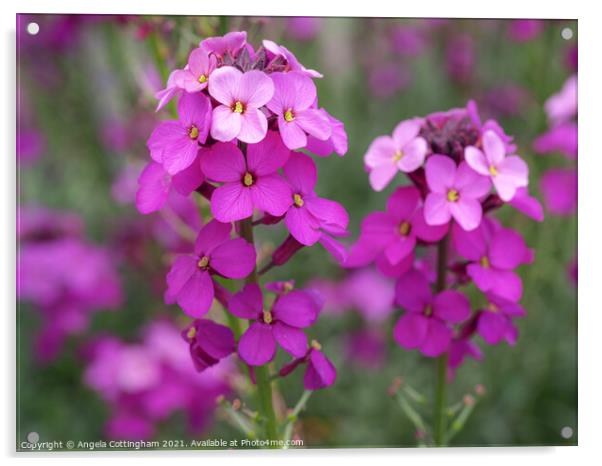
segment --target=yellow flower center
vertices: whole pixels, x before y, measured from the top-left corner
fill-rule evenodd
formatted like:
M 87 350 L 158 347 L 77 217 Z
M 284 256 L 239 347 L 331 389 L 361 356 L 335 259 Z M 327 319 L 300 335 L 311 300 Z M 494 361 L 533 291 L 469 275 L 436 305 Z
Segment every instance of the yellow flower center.
M 450 202 L 457 202 L 459 199 L 459 195 L 458 191 L 454 189 L 450 189 L 447 194 L 447 200 Z
M 202 84 L 207 82 L 208 80 L 207 76 L 205 74 L 201 74 L 198 79 L 198 82 Z
M 207 268 L 209 264 L 209 259 L 207 256 L 203 256 L 198 262 L 198 267 L 202 269 Z
M 295 118 L 291 108 L 285 111 L 284 116 L 285 121 L 290 122 L 294 120 Z
M 316 350 L 321 350 L 322 348 L 321 344 L 316 340 L 315 339 L 311 341 L 311 347 Z
M 189 340 L 192 340 L 196 335 L 196 329 L 195 327 L 191 327 L 188 331 L 186 335 Z
M 252 174 L 248 172 L 246 172 L 243 178 L 243 184 L 248 187 L 249 187 L 254 184 L 254 179 Z
M 271 312 L 267 310 L 264 310 L 263 313 L 263 319 L 264 323 L 268 324 L 272 323 L 273 319 Z
M 236 101 L 232 108 L 233 112 L 241 114 L 244 112 L 244 106 L 241 101 Z
M 430 317 L 432 315 L 433 311 L 431 306 L 429 305 L 427 305 L 424 310 L 424 314 L 426 317 Z
M 294 288 L 294 286 L 292 282 L 291 281 L 287 281 L 286 283 L 285 281 L 283 288 L 285 293 L 287 293 L 293 290 Z
M 499 311 L 499 309 L 495 304 L 491 303 L 489 303 L 487 307 L 487 308 L 490 312 L 494 312 L 495 313 Z
M 490 266 L 490 262 L 487 256 L 483 256 L 480 260 L 480 265 L 484 268 L 489 268 Z
M 393 162 L 398 162 L 404 155 L 403 151 L 402 150 L 398 150 L 394 153 L 393 158 Z
M 403 236 L 407 236 L 409 233 L 411 229 L 411 225 L 409 222 L 405 221 L 401 223 L 401 224 L 399 227 L 399 233 Z
M 498 172 L 496 167 L 490 164 L 489 171 L 492 177 L 493 176 L 497 176 Z
M 293 198 L 294 202 L 294 204 L 298 207 L 302 207 L 304 204 L 304 202 L 300 194 L 294 194 Z
M 197 127 L 195 126 L 191 126 L 188 132 L 189 137 L 194 140 L 197 139 L 199 135 L 199 131 Z

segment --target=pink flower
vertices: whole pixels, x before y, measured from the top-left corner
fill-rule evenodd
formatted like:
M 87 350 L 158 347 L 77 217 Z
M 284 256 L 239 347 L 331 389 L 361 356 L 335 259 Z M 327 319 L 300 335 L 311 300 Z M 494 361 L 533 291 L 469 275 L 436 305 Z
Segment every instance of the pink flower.
M 285 222 L 293 237 L 306 246 L 310 246 L 316 243 L 322 236 L 324 232 L 345 233 L 349 220 L 347 212 L 339 203 L 319 197 L 315 194 L 314 190 L 317 179 L 317 171 L 314 161 L 308 156 L 301 153 L 292 153 L 283 169 L 286 178 L 292 189 L 291 203 L 285 215 Z
M 331 134 L 329 138 L 325 140 L 321 140 L 311 135 L 308 135 L 306 149 L 313 154 L 323 157 L 329 156 L 334 152 L 343 157 L 347 152 L 348 148 L 348 139 L 343 123 L 329 114 L 323 109 L 317 110 L 329 121 L 331 128 Z
M 525 310 L 518 304 L 496 296 L 489 293 L 487 297 L 489 302 L 478 314 L 476 330 L 486 343 L 493 345 L 497 344 L 504 339 L 509 344 L 514 346 L 519 332 L 512 322 L 513 318 L 526 316 Z
M 508 29 L 508 33 L 512 39 L 518 42 L 526 42 L 535 39 L 544 30 L 544 23 L 542 20 L 532 19 L 518 19 L 510 22 Z
M 187 67 L 183 70 L 177 70 L 173 78 L 176 85 L 187 92 L 192 93 L 201 91 L 207 87 L 210 75 L 215 69 L 217 65 L 217 61 L 215 56 L 210 54 L 205 50 L 201 48 L 197 48 L 190 53 Z
M 473 146 L 469 146 L 465 148 L 465 159 L 469 166 L 478 173 L 491 179 L 501 199 L 506 202 L 510 201 L 514 196 L 518 188 L 525 187 L 528 185 L 528 165 L 517 155 L 506 156 L 504 143 L 494 131 L 488 130 L 483 134 L 482 139 L 484 152 Z
M 414 250 L 417 240 L 432 242 L 440 241 L 448 230 L 448 225 L 431 226 L 425 223 L 423 210 L 419 192 L 415 187 L 405 186 L 397 189 L 387 200 L 387 212 L 373 212 L 364 219 L 361 226 L 361 233 L 358 242 L 363 245 L 369 250 L 373 261 L 382 252 L 391 266 L 395 266 L 408 257 Z
M 425 139 L 419 136 L 421 119 L 412 119 L 400 122 L 395 129 L 392 136 L 379 136 L 373 141 L 364 157 L 364 161 L 370 172 L 370 184 L 374 190 L 381 191 L 387 186 L 399 170 L 406 173 L 413 172 L 423 164 L 428 151 L 428 145 Z
M 454 290 L 446 290 L 434 296 L 432 292 L 430 286 L 425 276 L 416 270 L 411 270 L 400 277 L 396 285 L 396 303 L 407 312 L 399 319 L 394 328 L 394 337 L 397 343 L 404 348 L 409 349 L 418 348 L 424 356 L 437 357 L 449 349 L 453 334 L 449 324 L 459 323 L 467 319 L 470 315 L 470 303 L 464 295 Z
M 307 365 L 304 377 L 304 388 L 307 390 L 316 390 L 326 388 L 334 384 L 337 374 L 336 369 L 330 360 L 323 354 L 321 346 L 317 341 L 313 340 L 304 355 L 295 359 L 281 368 L 279 375 L 284 377 L 292 373 L 298 367 L 302 364 Z
M 450 346 L 448 362 L 448 380 L 452 380 L 454 378 L 456 369 L 465 362 L 466 357 L 470 357 L 480 362 L 483 358 L 483 353 L 477 344 L 467 338 L 455 338 L 452 342 Z
M 212 147 L 201 149 L 201 169 L 209 179 L 225 183 L 213 192 L 211 200 L 211 210 L 216 219 L 222 222 L 236 221 L 252 216 L 254 207 L 275 216 L 280 216 L 285 213 L 293 201 L 290 187 L 277 173 L 287 160 L 290 152 L 283 144 L 277 133 L 271 131 L 262 142 L 248 146 L 246 159 L 240 150 L 233 143 L 216 143 Z
M 182 255 L 177 257 L 167 277 L 168 288 L 165 297 L 167 304 L 175 302 L 191 317 L 200 317 L 208 311 L 212 303 L 214 295 L 214 286 L 211 275 L 216 273 L 225 277 L 233 279 L 241 279 L 249 275 L 255 266 L 256 254 L 253 246 L 241 238 L 230 239 L 231 225 L 213 220 L 202 228 L 196 240 L 193 255 Z
M 317 97 L 316 87 L 310 78 L 298 72 L 290 72 L 288 73 L 272 73 L 271 77 L 274 83 L 274 93 L 267 105 L 270 110 L 278 116 L 278 126 L 285 145 L 291 150 L 303 148 L 307 145 L 307 133 L 320 140 L 326 140 L 330 137 L 332 132 L 329 120 L 318 110 L 312 107 Z
M 522 295 L 522 283 L 520 278 L 514 271 L 519 265 L 529 263 L 533 260 L 532 253 L 527 247 L 522 237 L 512 229 L 496 227 L 489 224 L 482 224 L 479 228 L 468 232 L 454 226 L 452 230 L 453 245 L 459 254 L 470 261 L 466 270 L 476 285 L 481 291 L 494 294 L 509 301 L 518 302 Z
M 204 177 L 201 171 L 199 161 L 195 160 L 189 167 L 172 176 L 164 169 L 162 165 L 153 161 L 150 161 L 139 176 L 138 181 L 139 188 L 136 194 L 136 206 L 141 214 L 148 214 L 160 210 L 165 204 L 172 189 L 186 197 L 202 184 Z
M 169 174 L 174 175 L 190 166 L 196 158 L 199 148 L 199 144 L 203 144 L 206 140 L 211 120 L 211 103 L 205 94 L 197 93 L 195 94 L 183 94 L 178 103 L 178 110 L 179 120 L 172 120 L 161 122 L 152 133 L 147 143 L 152 159 L 161 164 Z
M 238 351 L 241 358 L 248 364 L 254 366 L 259 366 L 267 363 L 273 359 L 276 353 L 276 342 L 292 356 L 299 357 L 305 354 L 307 347 L 307 338 L 302 329 L 311 326 L 318 317 L 319 309 L 315 300 L 308 294 L 299 290 L 294 290 L 277 298 L 271 309 L 265 310 L 261 290 L 257 284 L 247 284 L 241 291 L 233 296 L 228 305 L 229 311 L 238 317 L 253 321 L 240 339 L 238 345 Z
M 274 60 L 283 59 L 286 61 L 285 72 L 296 71 L 311 78 L 323 78 L 322 74 L 315 70 L 305 68 L 297 59 L 294 54 L 285 47 L 281 46 L 270 40 L 262 40 L 263 47 L 272 55 Z
M 233 353 L 236 349 L 234 335 L 230 328 L 207 319 L 197 319 L 182 332 L 182 336 L 186 342 L 190 344 L 190 354 L 196 369 L 200 372 L 215 365 L 222 359 Z
M 322 25 L 322 18 L 316 17 L 289 17 L 286 23 L 286 29 L 288 34 L 295 39 L 303 41 L 308 41 L 314 39 L 317 35 Z
M 451 158 L 445 156 L 433 155 L 426 162 L 426 181 L 431 191 L 426 197 L 424 209 L 426 223 L 430 225 L 441 225 L 449 222 L 452 217 L 467 231 L 477 228 L 481 222 L 482 214 L 482 207 L 479 199 L 485 195 L 490 189 L 490 181 L 476 172 L 465 162 L 461 162 L 458 168 Z
M 163 108 L 173 97 L 177 96 L 182 93 L 182 89 L 176 85 L 175 77 L 180 70 L 174 70 L 169 75 L 166 87 L 155 94 L 155 98 L 159 101 L 158 102 L 156 110 L 157 112 Z
M 246 44 L 247 33 L 244 31 L 240 32 L 234 31 L 228 33 L 223 36 L 209 37 L 200 42 L 199 47 L 209 53 L 213 54 L 222 59 L 228 54 L 234 59 L 238 53 Z
M 274 93 L 274 86 L 271 79 L 263 72 L 254 70 L 244 73 L 231 66 L 224 66 L 212 72 L 208 88 L 211 96 L 221 104 L 213 109 L 213 120 L 211 130 L 211 136 L 218 141 L 228 142 L 236 138 L 243 142 L 250 143 L 257 143 L 265 137 L 267 130 L 267 118 L 259 109 L 269 102 Z
M 550 169 L 545 172 L 540 180 L 540 186 L 543 196 L 545 205 L 549 212 L 555 215 L 566 216 L 571 215 L 577 210 L 577 199 L 578 183 L 577 170 L 573 168 L 561 168 L 557 169 Z
M 527 188 L 518 188 L 515 195 L 509 203 L 513 207 L 525 215 L 538 222 L 542 222 L 544 219 L 544 214 L 543 207 L 537 198 L 529 194 Z
M 544 154 L 555 152 L 560 152 L 569 159 L 576 160 L 578 152 L 578 126 L 576 122 L 569 121 L 569 122 L 560 123 L 550 129 L 535 139 L 533 143 L 533 148 L 537 153 Z
M 545 102 L 544 107 L 549 120 L 554 125 L 568 121 L 577 115 L 578 109 L 578 99 L 577 76 L 574 75 L 567 79 L 560 91 L 552 96 Z

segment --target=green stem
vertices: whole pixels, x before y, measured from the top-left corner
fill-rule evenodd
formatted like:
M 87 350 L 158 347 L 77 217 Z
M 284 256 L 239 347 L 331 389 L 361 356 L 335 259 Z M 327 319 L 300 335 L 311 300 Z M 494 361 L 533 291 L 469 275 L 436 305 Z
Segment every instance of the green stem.
M 288 421 L 284 431 L 283 440 L 287 441 L 291 439 L 294 425 L 300 413 L 305 407 L 306 404 L 313 392 L 314 391 L 309 390 L 305 390 L 303 394 L 297 403 L 293 410 L 288 417 Z
M 254 367 L 259 407 L 259 411 L 265 422 L 265 434 L 268 440 L 278 440 L 277 423 L 273 404 L 272 383 L 268 364 L 261 366 Z M 252 217 L 239 221 L 239 226 L 240 236 L 250 243 L 254 245 L 254 239 Z M 258 283 L 257 267 L 253 271 L 246 279 L 246 283 Z
M 446 395 L 447 383 L 446 379 L 447 375 L 448 353 L 445 353 L 437 359 L 437 376 L 435 398 L 434 421 L 434 430 L 433 437 L 436 446 L 445 446 L 446 428 Z M 438 246 L 436 291 L 440 292 L 445 289 L 446 285 L 448 258 L 448 235 L 441 240 Z

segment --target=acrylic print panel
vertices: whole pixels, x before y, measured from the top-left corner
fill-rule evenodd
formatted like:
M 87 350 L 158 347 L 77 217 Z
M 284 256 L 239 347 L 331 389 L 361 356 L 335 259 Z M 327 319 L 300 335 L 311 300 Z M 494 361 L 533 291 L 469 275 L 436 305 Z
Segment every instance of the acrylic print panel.
M 17 450 L 21 451 L 199 449 L 573 445 L 577 442 L 576 348 L 577 22 L 569 20 L 506 20 L 46 15 L 17 15 L 18 171 L 18 362 Z

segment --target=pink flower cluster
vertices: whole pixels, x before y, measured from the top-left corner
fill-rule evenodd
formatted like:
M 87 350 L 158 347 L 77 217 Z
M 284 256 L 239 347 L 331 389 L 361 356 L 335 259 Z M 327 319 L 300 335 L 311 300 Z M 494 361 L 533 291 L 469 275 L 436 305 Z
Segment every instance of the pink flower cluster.
M 91 314 L 97 311 L 118 309 L 122 302 L 122 290 L 114 259 L 108 250 L 90 243 L 84 238 L 82 221 L 76 214 L 54 211 L 36 207 L 20 207 L 18 215 L 18 231 L 19 247 L 17 265 L 17 298 L 33 303 L 42 316 L 42 328 L 37 337 L 36 353 L 39 360 L 48 361 L 57 356 L 65 339 L 70 335 L 80 334 L 87 329 Z
M 196 372 L 189 356 L 186 343 L 182 340 L 178 331 L 170 322 L 158 320 L 152 323 L 145 329 L 142 341 L 134 343 L 127 343 L 115 337 L 109 336 L 99 338 L 85 349 L 84 353 L 89 362 L 84 373 L 84 382 L 99 394 L 110 407 L 111 415 L 105 426 L 105 435 L 111 439 L 142 440 L 152 438 L 161 423 L 178 411 L 186 414 L 190 431 L 197 435 L 211 426 L 218 396 L 230 393 L 230 379 L 235 370 L 234 365 L 229 361 L 202 374 Z
M 391 136 L 378 136 L 369 147 L 364 159 L 372 188 L 379 191 L 390 184 L 399 171 L 405 173 L 413 184 L 396 188 L 388 199 L 385 211 L 372 212 L 363 220 L 359 238 L 350 251 L 346 266 L 352 268 L 374 264 L 383 275 L 396 278 L 395 303 L 405 311 L 392 332 L 398 344 L 407 349 L 419 349 L 425 356 L 434 357 L 450 352 L 450 366 L 458 365 L 467 354 L 480 359 L 480 353 L 470 338 L 477 332 L 488 345 L 504 340 L 513 345 L 518 334 L 512 320 L 525 314 L 518 303 L 522 295 L 522 282 L 515 268 L 533 261 L 533 254 L 518 233 L 502 226 L 488 214 L 507 203 L 539 222 L 544 218 L 539 201 L 528 195 L 528 166 L 516 152 L 516 147 L 495 120 L 481 122 L 475 103 L 471 102 L 466 107 L 400 122 Z M 417 260 L 416 250 L 418 246 L 429 248 L 448 243 L 448 258 L 437 271 L 430 254 Z M 482 292 L 482 303 L 473 313 L 469 300 L 459 288 L 470 284 Z M 445 283 L 433 291 L 437 273 L 444 273 Z
M 319 389 L 334 382 L 335 370 L 315 345 L 309 344 L 303 330 L 316 320 L 321 307 L 311 295 L 299 290 L 283 290 L 268 310 L 264 307 L 260 285 L 250 284 L 230 299 L 230 293 L 218 282 L 222 279 L 242 280 L 255 271 L 257 259 L 255 247 L 242 236 L 241 221 L 254 226 L 284 224 L 290 234 L 275 251 L 266 269 L 285 263 L 301 248 L 319 243 L 341 263 L 346 259 L 345 247 L 335 238 L 347 236 L 348 214 L 340 204 L 316 195 L 317 168 L 312 158 L 301 150 L 320 156 L 343 155 L 347 152 L 347 137 L 343 124 L 319 106 L 314 78 L 322 77 L 317 71 L 305 68 L 288 49 L 265 39 L 257 51 L 247 42 L 246 32 L 229 32 L 226 36 L 206 38 L 191 52 L 186 66 L 171 73 L 166 87 L 157 94 L 159 111 L 173 98 L 177 98 L 177 118 L 159 123 L 147 142 L 151 160 L 140 176 L 136 202 L 139 212 L 146 214 L 164 209 L 173 193 L 186 197 L 197 194 L 208 200 L 213 219 L 200 228 L 191 253 L 176 257 L 168 274 L 165 301 L 170 304 L 177 303 L 191 318 L 200 319 L 208 313 L 215 298 L 231 313 L 251 323 L 237 343 L 227 328 L 205 319 L 195 321 L 192 334 L 204 335 L 205 340 L 216 344 L 211 347 L 199 342 L 191 351 L 198 370 L 202 370 L 234 351 L 250 366 L 264 365 L 273 359 L 277 344 L 295 358 L 304 358 L 312 375 L 306 377 L 306 386 Z M 233 222 L 237 236 L 232 238 Z M 191 336 L 191 345 L 198 340 Z M 254 222 L 256 211 L 261 214 Z

